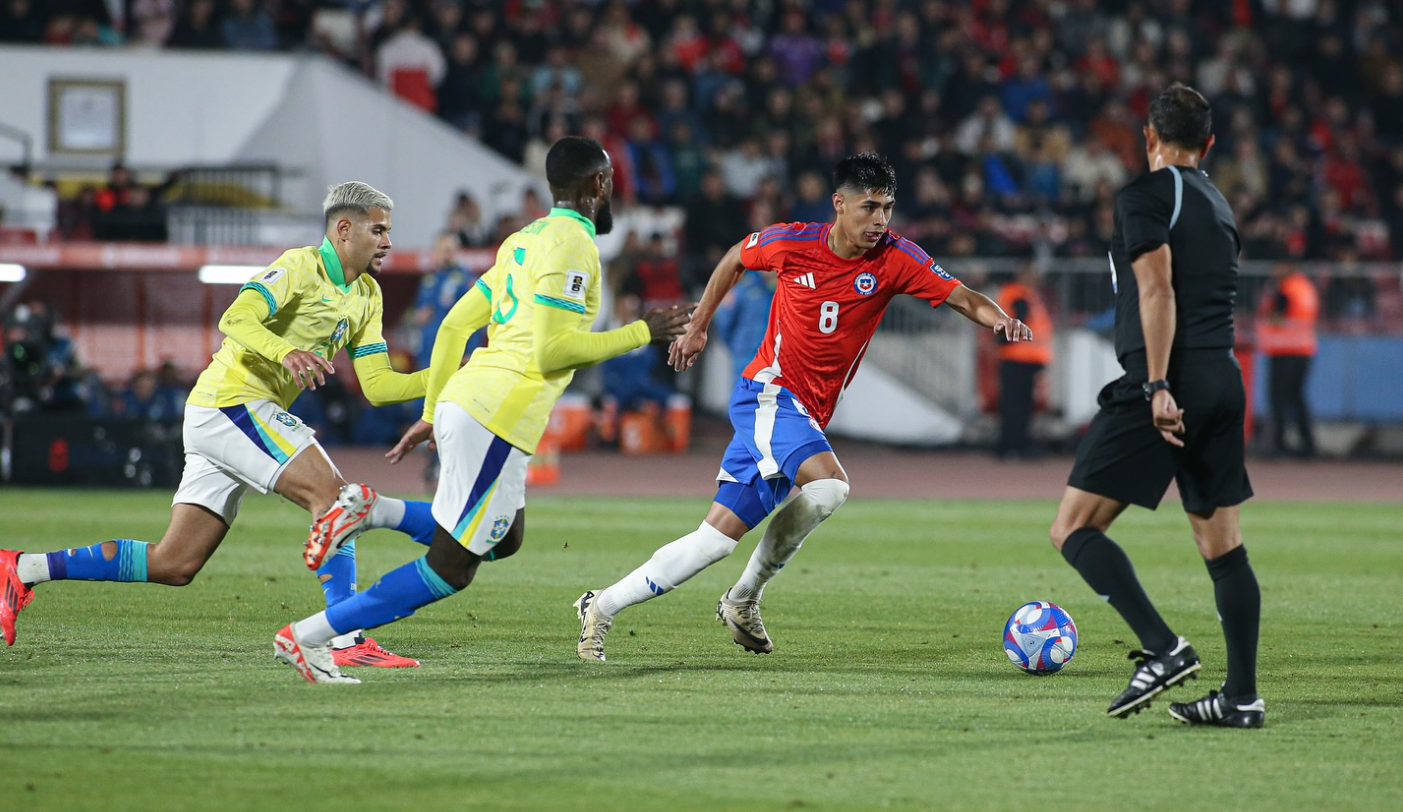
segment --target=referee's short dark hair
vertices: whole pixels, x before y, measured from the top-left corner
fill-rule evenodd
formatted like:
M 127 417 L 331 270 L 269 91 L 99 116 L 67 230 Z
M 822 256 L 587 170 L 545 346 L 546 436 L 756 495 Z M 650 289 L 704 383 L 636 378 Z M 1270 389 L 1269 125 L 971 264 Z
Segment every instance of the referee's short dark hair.
M 546 170 L 548 183 L 553 189 L 572 190 L 604 168 L 607 160 L 606 152 L 598 141 L 580 136 L 564 136 L 552 145 L 546 157 Z
M 848 189 L 860 191 L 874 191 L 891 195 L 895 194 L 897 180 L 895 171 L 885 157 L 873 152 L 862 152 L 843 159 L 836 165 L 834 172 L 834 190 Z
M 1181 83 L 1176 82 L 1160 94 L 1150 105 L 1149 122 L 1162 141 L 1193 150 L 1202 150 L 1207 143 L 1212 127 L 1211 108 L 1206 98 L 1198 91 Z

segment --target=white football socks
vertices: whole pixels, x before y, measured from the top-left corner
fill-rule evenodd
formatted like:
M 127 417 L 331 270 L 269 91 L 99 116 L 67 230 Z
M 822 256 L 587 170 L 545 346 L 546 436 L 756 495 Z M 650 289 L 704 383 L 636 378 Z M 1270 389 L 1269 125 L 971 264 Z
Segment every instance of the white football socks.
M 606 617 L 612 617 L 624 608 L 643 602 L 670 591 L 733 551 L 738 542 L 704 521 L 696 530 L 658 549 L 648 561 L 597 596 L 597 610 Z
M 321 611 L 314 615 L 292 624 L 294 632 L 300 642 L 314 646 L 329 645 L 332 640 L 336 638 L 337 634 L 330 624 L 325 611 Z
M 849 486 L 845 481 L 834 479 L 821 479 L 807 483 L 775 512 L 740 578 L 729 592 L 730 599 L 738 601 L 759 600 L 764 588 L 798 551 L 811 532 L 843 504 L 849 492 Z
M 374 501 L 366 524 L 370 528 L 382 528 L 397 529 L 404 517 L 406 509 L 404 500 L 386 496 L 382 494 Z
M 51 577 L 46 554 L 30 554 L 22 553 L 17 557 L 16 570 L 17 576 L 21 582 L 31 585 L 51 580 Z

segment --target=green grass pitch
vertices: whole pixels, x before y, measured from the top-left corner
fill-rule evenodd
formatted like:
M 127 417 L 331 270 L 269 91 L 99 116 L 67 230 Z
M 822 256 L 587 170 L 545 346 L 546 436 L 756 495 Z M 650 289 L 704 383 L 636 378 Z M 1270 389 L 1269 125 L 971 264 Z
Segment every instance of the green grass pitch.
M 425 661 L 413 670 L 356 669 L 361 686 L 311 686 L 271 658 L 273 632 L 321 607 L 320 590 L 299 562 L 305 513 L 276 499 L 252 497 L 223 547 L 192 586 L 46 584 L 19 620 L 19 641 L 0 655 L 0 808 L 7 810 L 651 810 L 1086 809 L 1403 809 L 1403 684 L 1398 677 L 1400 555 L 1397 506 L 1248 504 L 1243 529 L 1264 593 L 1260 683 L 1269 714 L 1263 731 L 1191 729 L 1172 722 L 1165 698 L 1129 721 L 1107 719 L 1103 710 L 1129 678 L 1129 632 L 1047 545 L 1052 503 L 883 501 L 856 497 L 816 534 L 765 597 L 765 618 L 778 650 L 766 658 L 742 652 L 714 617 L 715 600 L 739 573 L 753 542 L 670 595 L 619 615 L 602 664 L 577 661 L 572 600 L 617 578 L 700 520 L 706 499 L 591 499 L 532 494 L 525 549 L 512 560 L 485 565 L 468 591 L 375 634 L 383 645 Z M 1157 513 L 1129 510 L 1114 531 L 1173 628 L 1191 639 L 1204 658 L 1202 678 L 1168 692 L 1167 699 L 1195 699 L 1223 679 L 1223 648 L 1209 581 L 1175 505 Z M 168 514 L 166 493 L 0 490 L 0 546 L 42 551 L 123 536 L 158 539 Z M 1027 677 L 1006 662 L 1000 643 L 1003 620 L 1030 598 L 1054 600 L 1073 614 L 1082 647 L 1062 674 Z M 360 540 L 362 586 L 422 550 L 393 533 L 377 530 Z

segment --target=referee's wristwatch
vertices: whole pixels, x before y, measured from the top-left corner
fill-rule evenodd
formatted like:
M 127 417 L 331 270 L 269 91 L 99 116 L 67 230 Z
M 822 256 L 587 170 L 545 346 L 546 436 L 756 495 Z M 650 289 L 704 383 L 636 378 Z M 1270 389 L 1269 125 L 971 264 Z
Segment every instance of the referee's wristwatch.
M 1152 401 L 1155 393 L 1159 391 L 1170 391 L 1170 384 L 1165 378 L 1160 380 L 1150 381 L 1142 384 L 1142 388 L 1146 401 Z

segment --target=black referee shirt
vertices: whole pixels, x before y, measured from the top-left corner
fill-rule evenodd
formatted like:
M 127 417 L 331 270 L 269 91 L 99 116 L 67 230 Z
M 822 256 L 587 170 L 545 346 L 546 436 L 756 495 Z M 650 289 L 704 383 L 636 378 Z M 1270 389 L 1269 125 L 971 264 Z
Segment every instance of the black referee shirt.
M 1172 349 L 1232 348 L 1234 341 L 1233 316 L 1237 284 L 1240 243 L 1231 207 L 1203 171 L 1196 168 L 1171 166 L 1141 176 L 1123 188 L 1116 197 L 1114 229 L 1110 253 L 1116 295 L 1115 348 L 1123 365 L 1127 355 L 1146 349 L 1139 308 L 1139 291 L 1131 262 L 1168 242 L 1172 255 L 1172 285 L 1176 295 L 1177 323 Z

